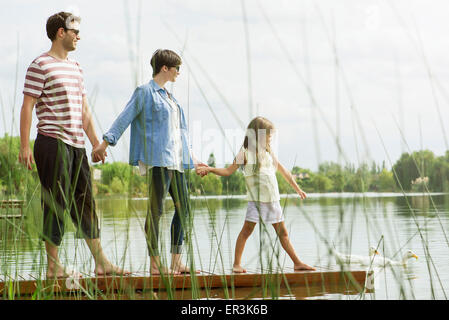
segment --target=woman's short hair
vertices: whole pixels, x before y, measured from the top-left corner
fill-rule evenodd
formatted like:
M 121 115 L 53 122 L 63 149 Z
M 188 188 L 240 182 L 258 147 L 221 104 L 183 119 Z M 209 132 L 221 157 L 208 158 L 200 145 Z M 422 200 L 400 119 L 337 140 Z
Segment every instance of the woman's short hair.
M 168 67 L 168 68 L 175 67 L 181 65 L 182 62 L 180 57 L 178 54 L 171 50 L 165 49 L 159 49 L 154 52 L 150 62 L 153 69 L 153 77 L 159 73 L 164 65 Z

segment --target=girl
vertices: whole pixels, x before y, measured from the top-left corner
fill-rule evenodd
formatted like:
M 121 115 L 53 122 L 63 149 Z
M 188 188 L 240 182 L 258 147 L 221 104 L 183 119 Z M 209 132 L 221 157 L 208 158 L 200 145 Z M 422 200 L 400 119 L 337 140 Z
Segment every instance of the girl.
M 246 271 L 241 265 L 241 259 L 245 244 L 247 240 L 253 231 L 256 224 L 260 219 L 266 224 L 272 224 L 278 236 L 282 246 L 293 261 L 295 270 L 314 270 L 316 269 L 302 262 L 298 257 L 289 239 L 287 230 L 285 225 L 281 207 L 279 202 L 280 198 L 276 176 L 276 170 L 280 172 L 284 178 L 292 186 L 302 199 L 306 199 L 306 194 L 299 188 L 290 172 L 285 169 L 278 161 L 272 152 L 270 146 L 271 138 L 274 130 L 274 126 L 268 119 L 261 117 L 257 117 L 252 120 L 248 126 L 244 142 L 242 147 L 231 165 L 227 168 L 223 168 L 203 167 L 199 169 L 201 174 L 206 174 L 209 172 L 222 176 L 228 176 L 235 172 L 242 164 L 247 190 L 248 207 L 244 224 L 242 229 L 237 239 L 235 250 L 235 260 L 233 266 L 233 271 L 239 273 L 245 273 Z

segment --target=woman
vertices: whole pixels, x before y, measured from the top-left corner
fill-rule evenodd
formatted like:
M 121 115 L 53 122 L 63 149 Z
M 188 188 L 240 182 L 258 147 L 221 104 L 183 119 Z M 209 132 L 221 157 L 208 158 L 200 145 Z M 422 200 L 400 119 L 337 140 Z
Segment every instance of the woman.
M 190 272 L 189 268 L 181 263 L 181 253 L 185 229 L 190 212 L 188 191 L 184 170 L 193 168 L 197 170 L 202 166 L 206 165 L 193 160 L 188 145 L 186 120 L 183 111 L 172 94 L 168 92 L 164 85 L 168 82 L 175 82 L 178 75 L 182 59 L 174 51 L 158 49 L 151 58 L 151 65 L 153 69 L 153 79 L 148 83 L 137 87 L 125 108 L 115 121 L 109 131 L 103 135 L 103 142 L 91 152 L 93 157 L 105 156 L 107 145 L 114 146 L 127 127 L 131 124 L 130 156 L 129 163 L 134 166 L 139 166 L 140 172 L 147 176 L 150 203 L 147 214 L 145 229 L 150 259 L 150 273 L 155 274 L 167 273 L 174 274 Z M 161 265 L 158 247 L 159 227 L 159 219 L 163 212 L 163 204 L 168 191 L 175 205 L 175 212 L 171 226 L 171 248 L 172 260 L 170 269 Z

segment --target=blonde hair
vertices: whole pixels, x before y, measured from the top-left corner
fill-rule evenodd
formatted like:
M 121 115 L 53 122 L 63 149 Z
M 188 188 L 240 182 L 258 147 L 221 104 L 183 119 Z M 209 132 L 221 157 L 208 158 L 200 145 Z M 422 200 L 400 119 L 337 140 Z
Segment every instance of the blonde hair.
M 256 157 L 256 163 L 254 169 L 255 171 L 259 169 L 260 166 L 258 156 L 259 158 L 259 146 L 269 153 L 271 153 L 270 137 L 273 133 L 275 129 L 273 123 L 269 120 L 263 117 L 258 116 L 251 120 L 248 126 L 243 144 L 243 148 L 247 150 L 250 149 L 254 149 L 251 151 L 255 151 Z M 244 162 L 245 166 L 247 164 L 247 160 L 245 156 Z

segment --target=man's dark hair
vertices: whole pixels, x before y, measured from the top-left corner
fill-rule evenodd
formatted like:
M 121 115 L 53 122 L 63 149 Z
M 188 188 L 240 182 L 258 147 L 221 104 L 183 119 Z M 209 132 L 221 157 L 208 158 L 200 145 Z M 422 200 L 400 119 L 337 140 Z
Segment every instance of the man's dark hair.
M 168 67 L 168 68 L 173 67 L 179 66 L 182 62 L 180 56 L 174 52 L 170 50 L 166 49 L 159 49 L 154 52 L 150 62 L 153 69 L 153 77 L 159 73 L 161 69 L 164 65 Z
M 66 19 L 73 14 L 66 12 L 60 12 L 51 16 L 47 19 L 46 28 L 47 35 L 50 40 L 53 41 L 55 40 L 57 32 L 60 29 L 58 28 L 62 28 L 66 29 Z

